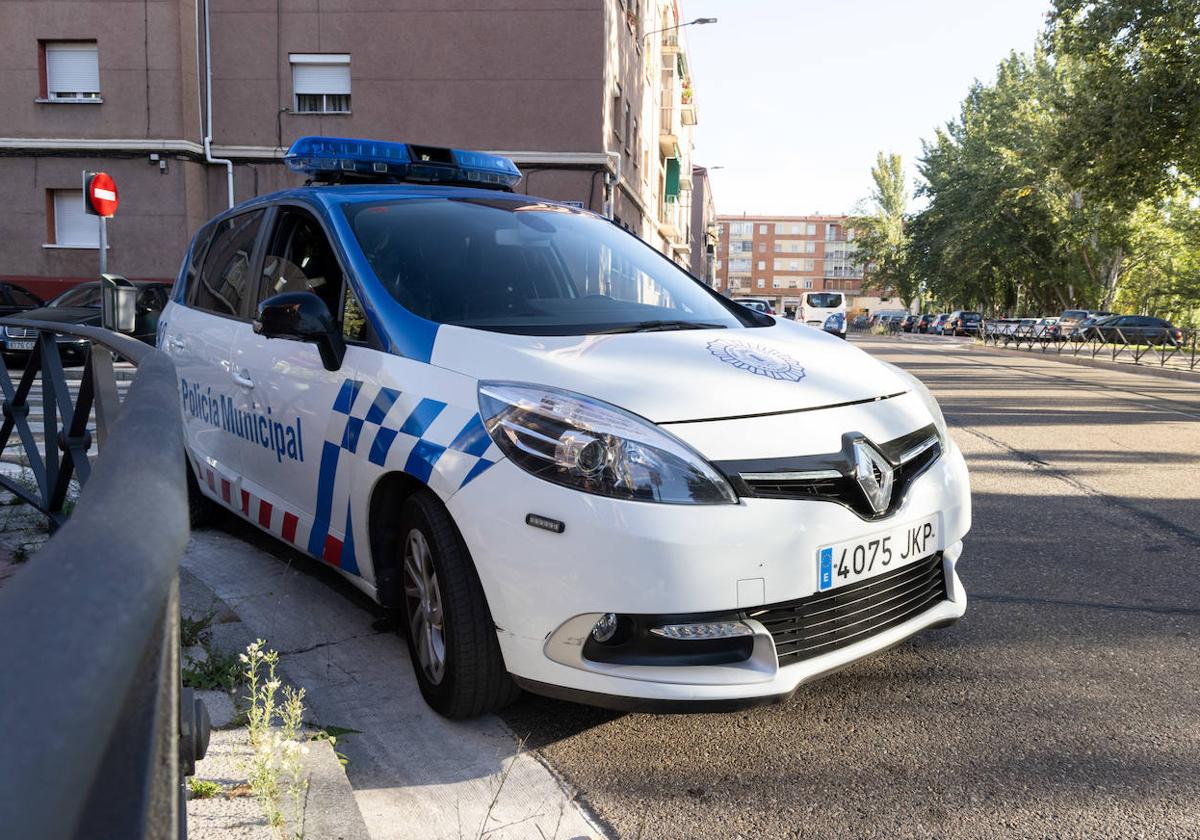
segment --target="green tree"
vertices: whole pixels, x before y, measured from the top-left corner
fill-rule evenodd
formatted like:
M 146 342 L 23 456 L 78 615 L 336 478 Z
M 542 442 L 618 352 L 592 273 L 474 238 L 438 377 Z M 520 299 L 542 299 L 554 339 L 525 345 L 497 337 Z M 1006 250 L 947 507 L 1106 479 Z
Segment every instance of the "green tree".
M 1074 82 L 1059 93 L 1061 128 L 1054 151 L 1068 177 L 1089 194 L 1128 213 L 1145 199 L 1157 199 L 1174 191 L 1177 173 L 1200 179 L 1200 0 L 1055 0 L 1046 40 L 1060 65 L 1069 66 Z
M 904 229 L 909 197 L 905 182 L 902 158 L 898 153 L 886 154 L 880 150 L 871 172 L 874 187 L 871 194 L 869 212 L 851 218 L 847 224 L 854 232 L 858 256 L 866 268 L 869 284 L 880 289 L 885 296 L 898 295 L 907 307 L 919 292 L 919 287 L 910 273 L 905 258 L 906 237 Z

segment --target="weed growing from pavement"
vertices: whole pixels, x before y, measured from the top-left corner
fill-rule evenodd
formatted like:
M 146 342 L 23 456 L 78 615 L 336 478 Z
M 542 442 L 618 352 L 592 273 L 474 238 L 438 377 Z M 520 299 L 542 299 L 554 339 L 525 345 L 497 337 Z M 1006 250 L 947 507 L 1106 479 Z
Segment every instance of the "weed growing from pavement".
M 225 791 L 224 787 L 218 782 L 190 777 L 188 780 L 188 786 L 192 799 L 206 799 L 214 797 Z
M 248 782 L 272 828 L 279 837 L 303 838 L 303 811 L 308 782 L 303 776 L 302 758 L 310 749 L 298 738 L 304 711 L 304 690 L 283 685 L 277 674 L 279 654 L 265 647 L 266 641 L 259 639 L 249 645 L 244 653 L 238 655 L 248 692 L 247 726 L 249 743 L 253 751 L 248 774 Z M 291 812 L 291 833 L 287 833 L 288 821 L 278 803 L 285 784 Z
M 221 690 L 229 692 L 235 689 L 241 676 L 237 658 L 232 654 L 215 650 L 206 643 L 202 643 L 205 653 L 203 660 L 198 661 L 185 654 L 182 670 L 183 682 L 185 686 L 201 690 Z
M 215 609 L 198 618 L 193 618 L 181 615 L 180 621 L 181 627 L 181 647 L 186 649 L 199 645 L 207 645 L 211 638 L 210 626 L 216 614 Z

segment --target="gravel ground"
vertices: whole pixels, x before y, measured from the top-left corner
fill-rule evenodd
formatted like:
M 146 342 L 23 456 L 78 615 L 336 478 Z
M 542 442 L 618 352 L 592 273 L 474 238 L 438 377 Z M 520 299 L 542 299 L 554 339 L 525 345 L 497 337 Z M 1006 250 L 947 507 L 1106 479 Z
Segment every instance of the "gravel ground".
M 913 371 L 934 389 L 971 467 L 976 518 L 959 569 L 972 599 L 966 618 L 953 628 L 928 633 L 799 691 L 790 703 L 727 715 L 660 716 L 612 713 L 528 696 L 505 714 L 508 723 L 579 789 L 616 837 L 660 840 L 714 838 L 1200 838 L 1200 584 L 1196 574 L 1200 551 L 1200 387 L 1185 383 L 975 351 L 949 342 L 867 340 L 864 347 Z
M 206 799 L 192 799 L 187 803 L 189 840 L 274 840 L 274 836 L 257 800 L 244 789 L 247 765 L 252 753 L 246 742 L 245 729 L 213 730 L 206 758 L 198 765 L 196 778 L 217 782 L 228 790 L 243 786 L 243 793 L 235 796 L 222 794 Z

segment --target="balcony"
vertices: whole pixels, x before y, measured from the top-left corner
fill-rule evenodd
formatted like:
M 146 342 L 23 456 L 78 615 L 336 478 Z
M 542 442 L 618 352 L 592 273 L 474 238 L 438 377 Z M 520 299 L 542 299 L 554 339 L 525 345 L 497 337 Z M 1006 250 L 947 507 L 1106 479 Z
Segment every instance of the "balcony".
M 663 55 L 677 55 L 681 50 L 678 30 L 675 31 L 664 32 L 661 39 L 661 47 Z
M 678 157 L 679 133 L 675 123 L 675 110 L 673 106 L 662 106 L 660 110 L 660 129 L 659 138 L 661 154 L 667 157 Z

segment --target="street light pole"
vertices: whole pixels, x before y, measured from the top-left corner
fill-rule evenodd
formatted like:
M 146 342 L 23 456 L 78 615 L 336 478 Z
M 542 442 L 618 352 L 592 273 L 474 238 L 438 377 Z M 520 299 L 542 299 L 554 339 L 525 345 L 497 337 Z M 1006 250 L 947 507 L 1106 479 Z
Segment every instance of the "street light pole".
M 701 17 L 687 22 L 643 33 L 643 38 L 648 38 L 649 36 L 663 32 L 677 30 L 687 26 L 698 25 L 705 25 L 718 22 L 718 19 L 714 17 Z

